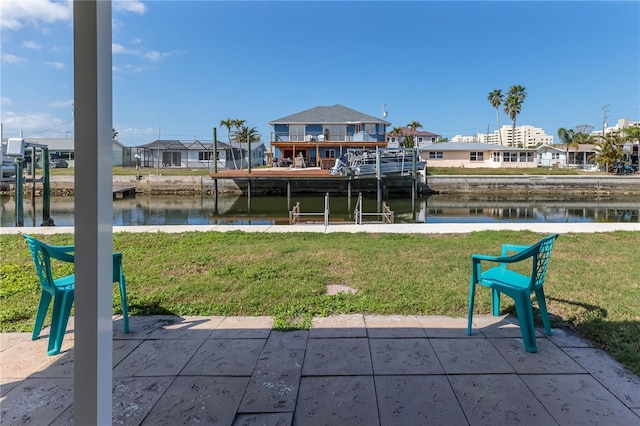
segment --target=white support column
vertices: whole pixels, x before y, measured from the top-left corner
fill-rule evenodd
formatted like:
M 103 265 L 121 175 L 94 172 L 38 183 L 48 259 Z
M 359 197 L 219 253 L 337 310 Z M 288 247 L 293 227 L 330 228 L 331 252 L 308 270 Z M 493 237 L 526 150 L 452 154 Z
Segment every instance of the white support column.
M 75 121 L 75 263 L 76 283 L 75 292 L 74 423 L 81 425 L 110 425 L 112 420 L 112 208 L 112 58 L 111 1 L 99 0 L 74 0 L 74 99 Z

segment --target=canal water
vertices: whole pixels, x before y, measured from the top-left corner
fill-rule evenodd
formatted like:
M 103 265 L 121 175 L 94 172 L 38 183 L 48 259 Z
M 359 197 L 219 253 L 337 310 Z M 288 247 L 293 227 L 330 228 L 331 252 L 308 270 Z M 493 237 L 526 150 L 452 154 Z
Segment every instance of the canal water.
M 394 213 L 395 223 L 469 223 L 516 222 L 640 222 L 640 196 L 609 198 L 586 197 L 557 199 L 542 196 L 536 197 L 498 196 L 442 195 L 438 194 L 414 199 L 410 197 L 387 198 L 383 200 Z M 119 226 L 152 225 L 165 225 L 254 224 L 258 225 L 273 224 L 284 225 L 289 223 L 289 211 L 299 202 L 302 221 L 322 223 L 325 206 L 325 196 L 269 196 L 205 195 L 191 196 L 145 195 L 139 194 L 135 197 L 113 200 L 113 225 Z M 353 222 L 357 196 L 329 196 L 328 201 L 330 222 Z M 74 197 L 51 197 L 51 216 L 57 226 L 71 226 L 74 222 Z M 42 222 L 42 198 L 27 198 L 24 203 L 24 226 L 40 226 Z M 0 196 L 0 226 L 12 227 L 16 225 L 14 197 Z M 383 203 L 374 196 L 363 196 L 363 221 L 379 221 Z

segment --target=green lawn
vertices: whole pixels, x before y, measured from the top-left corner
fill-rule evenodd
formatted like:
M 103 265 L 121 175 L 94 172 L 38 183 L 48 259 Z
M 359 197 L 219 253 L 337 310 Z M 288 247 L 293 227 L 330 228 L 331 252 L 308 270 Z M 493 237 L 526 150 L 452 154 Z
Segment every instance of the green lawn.
M 283 329 L 308 327 L 312 317 L 346 313 L 402 314 L 466 316 L 471 253 L 499 254 L 501 243 L 532 244 L 542 236 L 528 232 L 486 231 L 462 235 L 332 234 L 305 233 L 299 234 L 194 232 L 179 234 L 114 234 L 114 249 L 123 253 L 132 314 L 221 315 L 270 315 L 276 318 L 276 327 Z M 610 233 L 561 235 L 556 242 L 549 267 L 545 288 L 550 312 L 557 326 L 569 323 L 636 373 L 640 371 L 640 231 Z M 25 242 L 19 235 L 0 235 L 2 258 L 0 266 L 0 331 L 28 331 L 32 328 L 39 292 L 35 271 Z M 324 295 L 327 284 L 342 284 L 358 289 L 358 294 Z M 477 295 L 476 312 L 490 313 L 490 293 L 482 287 Z M 73 244 L 73 236 L 67 234 L 41 237 L 44 241 L 54 244 Z M 502 312 L 514 312 L 513 301 L 503 296 Z M 114 301 L 114 312 L 120 311 L 117 297 Z

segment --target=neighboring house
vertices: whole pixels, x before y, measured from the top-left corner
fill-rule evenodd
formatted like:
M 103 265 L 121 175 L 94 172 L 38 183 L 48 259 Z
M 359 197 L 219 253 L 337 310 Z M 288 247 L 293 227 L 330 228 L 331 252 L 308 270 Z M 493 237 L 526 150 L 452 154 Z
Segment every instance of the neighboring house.
M 25 143 L 29 143 L 47 146 L 50 156 L 53 156 L 63 160 L 68 164 L 68 167 L 75 167 L 75 138 L 24 138 Z M 122 166 L 124 161 L 126 148 L 115 139 L 112 143 L 112 166 Z M 3 143 L 6 143 L 7 139 L 3 139 Z
M 130 155 L 126 165 L 135 166 L 135 154 L 140 154 L 142 167 L 179 168 L 213 168 L 213 142 L 193 141 L 185 142 L 178 140 L 157 140 L 146 144 L 130 148 Z M 229 144 L 218 141 L 216 159 L 218 163 L 218 168 L 222 169 L 247 168 L 248 164 L 247 144 L 233 143 Z M 251 160 L 252 166 L 260 166 L 264 164 L 264 154 L 266 149 L 263 143 L 258 142 L 251 145 Z M 233 148 L 233 156 L 231 151 Z
M 420 150 L 420 159 L 427 162 L 427 167 L 465 167 L 478 168 L 482 167 L 497 168 L 529 168 L 538 166 L 538 158 L 536 149 L 530 148 L 514 148 L 497 145 L 481 143 L 465 143 L 446 142 L 433 144 Z
M 307 166 L 320 166 L 324 168 L 331 168 L 335 163 L 335 158 L 339 157 L 349 149 L 372 149 L 386 147 L 385 134 L 386 128 L 390 122 L 368 115 L 340 105 L 320 106 L 268 122 L 273 128 L 270 145 L 273 152 L 274 164 L 285 159 L 294 160 L 302 156 Z
M 538 165 L 541 167 L 547 167 L 564 168 L 567 162 L 566 159 L 566 152 L 563 145 L 543 145 L 538 148 Z
M 399 134 L 388 132 L 386 135 L 387 147 L 392 149 L 404 147 L 405 137 L 411 135 L 414 137 L 414 147 L 420 149 L 436 142 L 441 135 L 440 135 L 426 131 L 419 131 L 421 130 L 414 131 L 410 128 L 406 127 L 402 127 Z
M 596 145 L 592 144 L 580 144 L 576 147 L 571 146 L 568 150 L 568 159 L 567 156 L 567 147 L 563 144 L 555 144 L 553 145 L 543 145 L 538 148 L 538 153 L 539 165 L 543 167 L 561 167 L 578 168 L 584 170 L 592 170 L 597 166 L 593 160 L 596 154 Z

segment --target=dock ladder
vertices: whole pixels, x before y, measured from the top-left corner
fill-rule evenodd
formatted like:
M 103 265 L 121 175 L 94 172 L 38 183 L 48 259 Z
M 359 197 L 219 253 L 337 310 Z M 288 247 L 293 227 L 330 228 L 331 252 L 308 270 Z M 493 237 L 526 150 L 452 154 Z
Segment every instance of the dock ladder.
M 324 203 L 324 212 L 308 212 L 302 213 L 300 210 L 300 202 L 297 202 L 293 209 L 289 213 L 289 224 L 291 225 L 300 223 L 300 216 L 324 216 L 324 225 L 327 226 L 329 222 L 329 193 L 326 193 Z
M 355 222 L 358 226 L 363 224 L 363 216 L 378 216 L 381 220 L 376 223 L 390 224 L 394 223 L 394 213 L 385 202 L 382 202 L 382 211 L 380 212 L 367 213 L 363 212 L 362 192 L 360 193 L 354 211 Z

